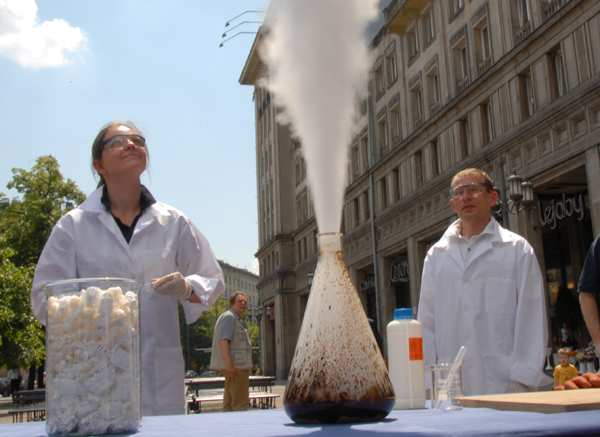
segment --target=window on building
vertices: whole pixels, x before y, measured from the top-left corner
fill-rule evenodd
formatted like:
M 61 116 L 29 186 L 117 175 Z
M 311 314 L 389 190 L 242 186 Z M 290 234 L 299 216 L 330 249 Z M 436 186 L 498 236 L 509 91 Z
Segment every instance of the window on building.
M 296 186 L 300 185 L 303 180 L 302 157 L 298 156 L 297 155 L 295 162 L 295 178 Z
M 512 0 L 511 9 L 513 29 L 513 33 L 516 44 L 521 41 L 532 31 L 531 20 L 531 13 L 529 4 L 529 0 Z
M 365 190 L 362 195 L 363 201 L 363 209 L 365 213 L 364 218 L 365 221 L 369 220 L 371 215 L 371 210 L 369 202 L 369 194 L 368 190 Z
M 452 20 L 459 14 L 464 10 L 464 0 L 449 0 L 450 12 L 450 20 Z
M 491 142 L 495 137 L 494 119 L 493 112 L 493 108 L 492 103 L 490 98 L 480 104 L 481 123 L 482 137 L 482 144 L 485 145 Z
M 417 30 L 416 23 L 407 29 L 406 34 L 406 41 L 408 57 L 409 62 L 416 58 L 419 53 L 419 48 Z
M 381 156 L 388 151 L 389 145 L 387 128 L 388 130 L 387 121 L 387 117 L 385 114 L 379 118 L 377 122 L 377 137 L 379 149 Z
M 360 206 L 359 199 L 358 197 L 353 200 L 353 205 L 352 209 L 353 215 L 353 219 L 354 225 L 355 227 L 359 225 L 361 221 L 360 218 Z
M 387 86 L 389 87 L 393 85 L 396 81 L 398 77 L 397 63 L 395 42 L 392 42 L 386 50 L 385 57 L 385 61 L 387 77 Z
M 424 181 L 423 176 L 423 170 L 422 153 L 419 149 L 419 151 L 415 152 L 414 157 L 415 182 L 415 186 L 418 187 L 422 186 Z
M 436 35 L 434 17 L 433 11 L 433 7 L 429 7 L 424 13 L 422 17 L 422 31 L 423 47 L 426 48 L 434 41 Z
M 385 82 L 383 66 L 383 61 L 380 59 L 376 64 L 374 72 L 375 85 L 376 93 L 376 99 L 381 98 L 385 93 L 386 88 L 385 86 Z
M 432 177 L 436 177 L 441 173 L 441 169 L 439 157 L 439 149 L 438 151 L 439 143 L 438 138 L 431 139 L 430 146 L 431 163 L 432 171 Z
M 390 121 L 391 135 L 392 143 L 394 144 L 401 139 L 401 123 L 400 106 L 397 102 L 390 110 Z
M 412 116 L 413 124 L 415 128 L 419 126 L 423 121 L 423 103 L 422 88 L 420 80 L 411 86 L 410 93 L 410 104 Z
M 458 137 L 459 145 L 461 152 L 461 159 L 465 159 L 469 154 L 470 141 L 471 141 L 470 129 L 468 119 L 468 115 L 458 120 Z
M 364 134 L 361 138 L 360 142 L 362 166 L 362 172 L 364 173 L 368 171 L 369 165 L 369 153 L 368 136 Z
M 440 89 L 438 69 L 437 63 L 427 71 L 426 76 L 427 95 L 428 101 L 428 106 L 431 112 L 435 112 L 440 106 Z
M 351 152 L 352 177 L 357 177 L 360 173 L 360 160 L 359 149 L 358 144 L 354 144 L 352 147 Z
M 549 76 L 552 98 L 555 99 L 564 95 L 567 90 L 567 86 L 565 68 L 563 53 L 559 44 L 548 53 L 549 72 Z
M 462 91 L 467 87 L 469 80 L 468 54 L 466 38 L 463 34 L 463 37 L 459 38 L 452 47 L 452 56 L 457 93 Z
M 302 241 L 302 259 L 305 260 L 308 258 L 307 239 L 306 237 L 303 237 L 301 241 Z
M 397 167 L 393 169 L 392 174 L 392 184 L 393 188 L 394 198 L 393 200 L 395 201 L 399 200 L 401 196 L 400 177 L 400 169 L 401 168 Z
M 535 111 L 535 98 L 533 90 L 533 85 L 532 80 L 531 69 L 528 67 L 519 74 L 518 78 L 520 98 L 521 114 L 522 114 L 521 121 L 525 120 L 532 116 Z
M 486 14 L 474 27 L 474 40 L 476 60 L 478 72 L 480 75 L 492 65 L 491 45 L 488 18 Z
M 379 182 L 380 200 L 381 210 L 387 209 L 388 205 L 388 187 L 386 177 L 382 177 Z

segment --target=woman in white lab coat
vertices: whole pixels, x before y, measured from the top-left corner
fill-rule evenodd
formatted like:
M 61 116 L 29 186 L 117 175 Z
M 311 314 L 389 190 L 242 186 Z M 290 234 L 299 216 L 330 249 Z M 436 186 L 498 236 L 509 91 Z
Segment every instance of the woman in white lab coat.
M 182 302 L 187 323 L 192 323 L 214 302 L 224 289 L 222 272 L 207 241 L 182 212 L 162 202 L 157 202 L 140 182 L 140 176 L 146 169 L 148 158 L 146 142 L 139 130 L 131 122 L 111 122 L 100 130 L 92 146 L 92 164 L 100 179 L 99 187 L 79 206 L 62 217 L 54 227 L 41 255 L 36 269 L 31 296 L 32 307 L 36 317 L 45 324 L 46 300 L 43 289 L 47 283 L 58 280 L 89 277 L 120 277 L 134 279 L 140 284 L 140 343 L 142 374 L 142 415 L 184 414 L 184 366 L 179 331 L 178 302 Z

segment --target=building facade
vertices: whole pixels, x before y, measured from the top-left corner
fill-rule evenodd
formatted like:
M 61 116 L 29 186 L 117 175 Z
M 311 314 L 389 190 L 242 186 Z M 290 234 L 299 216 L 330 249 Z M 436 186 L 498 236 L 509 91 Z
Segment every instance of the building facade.
M 225 285 L 224 298 L 229 299 L 236 291 L 242 291 L 248 295 L 248 303 L 246 317 L 254 323 L 259 323 L 262 312 L 259 302 L 259 297 L 257 287 L 259 276 L 245 269 L 233 266 L 223 261 L 219 260 L 219 264 L 223 272 Z
M 370 79 L 369 97 L 361 106 L 358 132 L 349 148 L 348 180 L 343 218 L 344 256 L 368 316 L 375 319 L 382 335 L 395 307 L 417 307 L 422 266 L 426 252 L 455 218 L 448 206 L 451 175 L 466 167 L 481 167 L 490 173 L 506 202 L 508 177 L 516 172 L 533 185 L 534 206 L 517 211 L 505 202 L 498 216 L 505 226 L 527 238 L 535 250 L 545 277 L 551 348 L 568 342 L 580 348 L 588 341 L 574 291 L 588 245 L 600 231 L 600 13 L 600 2 L 593 0 L 393 0 L 385 4 L 383 24 L 370 43 L 375 57 Z M 255 86 L 256 136 L 260 277 L 257 285 L 263 310 L 263 359 L 265 370 L 285 379 L 291 361 L 317 259 L 316 230 L 301 147 L 290 136 L 289 128 L 277 124 L 269 93 L 257 83 L 268 74 L 257 53 L 265 33 L 258 32 L 239 82 Z

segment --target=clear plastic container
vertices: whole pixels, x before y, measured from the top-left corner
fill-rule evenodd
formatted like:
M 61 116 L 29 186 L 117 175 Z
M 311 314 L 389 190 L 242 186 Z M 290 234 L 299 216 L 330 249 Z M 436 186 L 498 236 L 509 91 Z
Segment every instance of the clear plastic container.
M 135 431 L 139 428 L 141 420 L 138 284 L 134 280 L 118 278 L 84 278 L 54 282 L 47 285 L 45 290 L 47 297 L 46 366 L 47 378 L 46 397 L 47 409 L 46 432 L 50 435 L 82 435 L 115 433 Z

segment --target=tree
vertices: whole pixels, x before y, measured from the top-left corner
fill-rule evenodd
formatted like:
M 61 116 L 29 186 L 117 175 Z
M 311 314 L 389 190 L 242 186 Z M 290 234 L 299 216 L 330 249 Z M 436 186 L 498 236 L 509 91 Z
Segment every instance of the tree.
M 80 203 L 85 199 L 85 195 L 80 191 L 74 181 L 69 179 L 65 180 L 60 172 L 59 165 L 55 158 L 51 156 L 42 156 L 36 160 L 35 164 L 31 171 L 16 168 L 12 169 L 13 177 L 6 187 L 15 190 L 21 195 L 21 199 L 14 199 L 0 209 L 0 247 L 7 247 L 13 250 L 12 261 L 18 266 L 35 265 L 54 225 L 60 217 Z
M 181 335 L 181 340 L 184 350 L 184 356 L 189 358 L 190 362 L 186 362 L 186 365 L 195 370 L 199 370 L 208 368 L 210 361 L 210 351 L 212 347 L 212 343 L 214 328 L 216 321 L 221 314 L 229 308 L 229 301 L 221 296 L 208 310 L 204 312 L 196 322 L 188 327 L 182 326 Z M 248 331 L 253 349 L 259 345 L 259 326 L 255 323 L 247 322 Z M 253 363 L 257 365 L 258 354 L 253 354 Z M 185 337 L 189 334 L 189 356 L 187 351 L 188 343 Z M 183 314 L 180 312 L 180 319 L 184 325 Z
M 73 181 L 64 179 L 60 172 L 58 162 L 51 156 L 41 156 L 30 171 L 16 168 L 12 170 L 13 177 L 7 185 L 7 189 L 14 189 L 21 197 L 10 200 L 0 192 L 0 365 L 18 366 L 41 365 L 45 354 L 43 326 L 32 316 L 29 299 L 35 266 L 53 227 L 60 217 L 86 198 Z
M 28 290 L 30 289 L 34 271 L 31 266 L 19 267 L 14 265 L 10 260 L 10 255 L 7 249 L 0 252 L 0 367 L 5 366 L 10 368 L 34 365 L 39 365 L 44 359 L 44 338 L 42 326 L 33 316 L 30 309 L 29 296 Z

